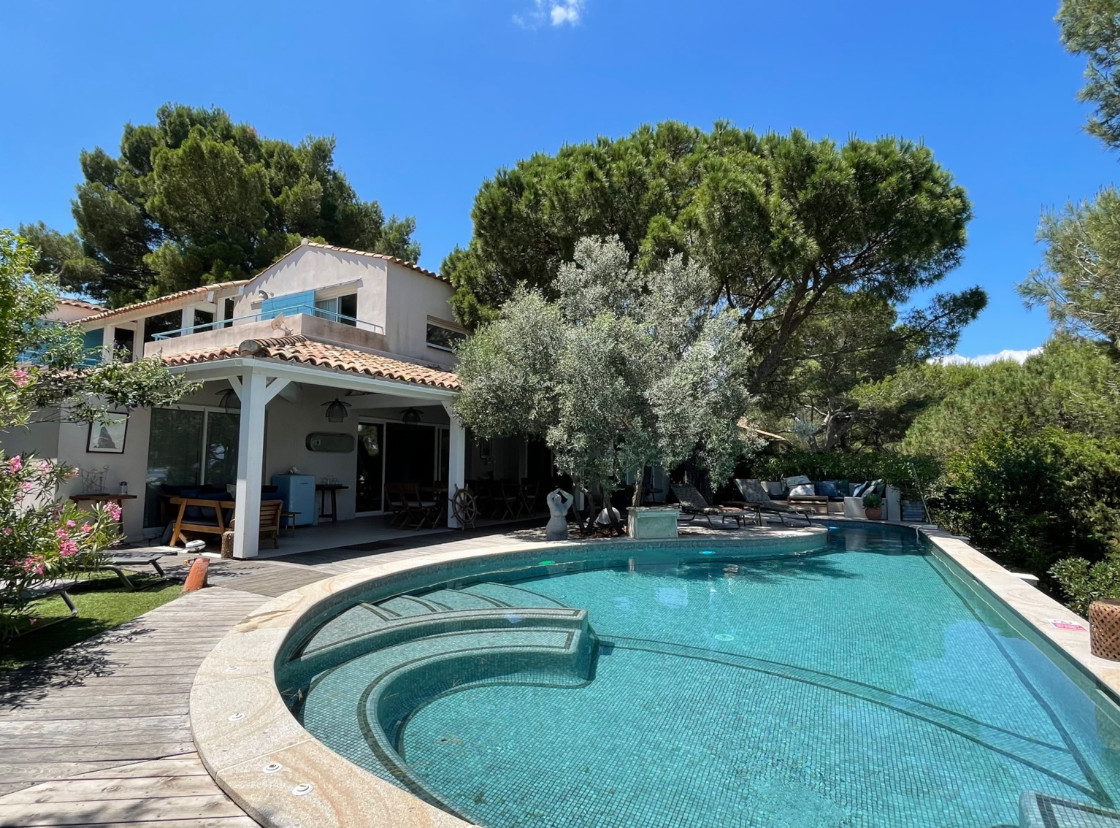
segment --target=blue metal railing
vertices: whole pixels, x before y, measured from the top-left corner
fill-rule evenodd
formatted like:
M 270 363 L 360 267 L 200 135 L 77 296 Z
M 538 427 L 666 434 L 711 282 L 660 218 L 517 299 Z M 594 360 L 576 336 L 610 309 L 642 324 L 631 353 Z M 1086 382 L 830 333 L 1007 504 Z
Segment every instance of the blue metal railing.
M 291 316 L 306 314 L 379 333 L 384 333 L 383 328 L 379 325 L 310 305 L 303 304 L 267 311 L 259 311 L 253 314 L 201 324 L 153 335 L 153 340 L 163 340 L 205 331 L 231 327 L 240 322 L 259 321 L 267 321 L 280 315 Z

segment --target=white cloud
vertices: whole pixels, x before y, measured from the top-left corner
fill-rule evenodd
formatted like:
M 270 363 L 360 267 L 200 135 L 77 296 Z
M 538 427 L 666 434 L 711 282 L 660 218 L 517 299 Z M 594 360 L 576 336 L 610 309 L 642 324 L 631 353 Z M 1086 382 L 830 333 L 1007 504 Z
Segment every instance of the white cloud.
M 530 29 L 535 29 L 547 23 L 555 27 L 567 25 L 575 26 L 580 22 L 585 0 L 534 0 L 533 7 L 527 13 L 514 15 L 513 20 L 520 27 Z
M 1006 349 L 994 354 L 990 354 L 971 357 L 967 357 L 957 354 L 934 358 L 931 362 L 956 365 L 972 364 L 983 366 L 1002 361 L 1015 361 L 1021 364 L 1028 358 L 1041 353 L 1043 348 L 1039 347 L 1027 350 L 1014 350 Z
M 565 24 L 575 25 L 579 23 L 581 11 L 582 0 L 561 0 L 561 2 L 554 2 L 551 7 L 550 14 L 551 22 L 553 26 L 561 26 Z

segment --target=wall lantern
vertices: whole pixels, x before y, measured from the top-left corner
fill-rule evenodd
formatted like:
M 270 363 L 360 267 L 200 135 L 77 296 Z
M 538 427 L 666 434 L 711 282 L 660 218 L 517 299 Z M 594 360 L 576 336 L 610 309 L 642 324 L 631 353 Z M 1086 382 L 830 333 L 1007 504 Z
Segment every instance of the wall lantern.
M 402 411 L 402 422 L 406 424 L 414 425 L 422 423 L 422 411 L 411 407 Z
M 343 402 L 336 397 L 332 402 L 322 404 L 327 407 L 326 416 L 328 421 L 334 423 L 341 423 L 345 421 L 348 415 L 347 409 L 352 405 L 349 403 Z

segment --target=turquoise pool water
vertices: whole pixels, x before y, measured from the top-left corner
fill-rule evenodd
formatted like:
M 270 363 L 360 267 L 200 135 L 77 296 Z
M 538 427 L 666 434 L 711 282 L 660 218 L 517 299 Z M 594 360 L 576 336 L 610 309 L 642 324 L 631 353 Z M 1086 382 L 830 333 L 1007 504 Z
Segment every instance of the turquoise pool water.
M 1061 669 L 905 534 L 886 531 L 832 531 L 825 547 L 807 554 L 741 559 L 725 548 L 710 556 L 690 552 L 681 563 L 582 571 L 483 587 L 462 584 L 418 595 L 437 612 L 473 589 L 508 608 L 516 591 L 524 591 L 526 606 L 583 608 L 598 643 L 590 674 L 567 679 L 520 664 L 502 668 L 499 655 L 480 656 L 458 686 L 445 683 L 436 698 L 424 698 L 391 729 L 390 740 L 406 771 L 389 772 L 367 736 L 376 723 L 364 693 L 385 653 L 358 656 L 319 672 L 297 708 L 305 727 L 340 753 L 386 778 L 413 777 L 434 801 L 470 820 L 492 828 L 571 826 L 1015 826 L 1019 794 L 1028 789 L 1111 809 L 1120 801 L 1120 727 L 1110 702 L 1090 699 Z M 333 622 L 354 634 L 357 612 Z

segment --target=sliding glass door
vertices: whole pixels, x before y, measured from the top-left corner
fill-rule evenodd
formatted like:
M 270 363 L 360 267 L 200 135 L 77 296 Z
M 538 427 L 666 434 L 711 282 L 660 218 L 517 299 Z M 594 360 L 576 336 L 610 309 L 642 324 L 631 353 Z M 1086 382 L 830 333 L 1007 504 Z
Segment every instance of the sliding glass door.
M 160 512 L 160 485 L 187 486 L 207 484 L 220 487 L 236 482 L 239 427 L 239 412 L 209 409 L 152 409 L 146 481 L 145 526 L 161 526 L 165 518 Z

